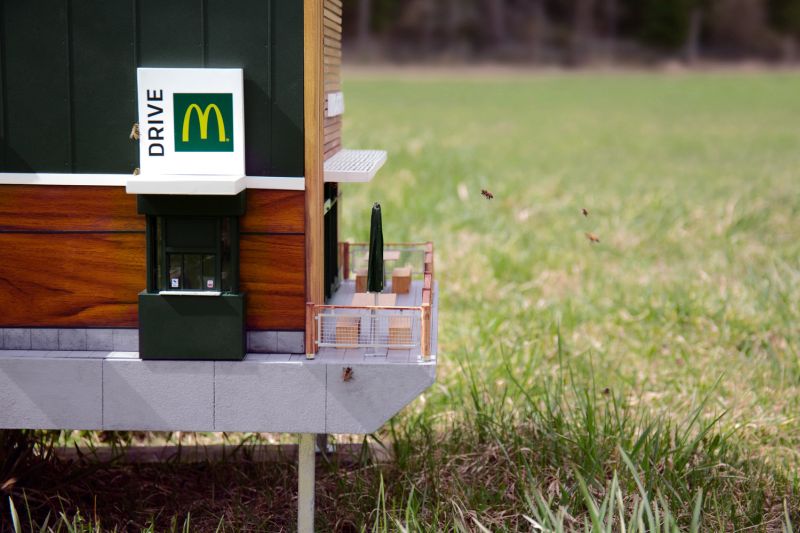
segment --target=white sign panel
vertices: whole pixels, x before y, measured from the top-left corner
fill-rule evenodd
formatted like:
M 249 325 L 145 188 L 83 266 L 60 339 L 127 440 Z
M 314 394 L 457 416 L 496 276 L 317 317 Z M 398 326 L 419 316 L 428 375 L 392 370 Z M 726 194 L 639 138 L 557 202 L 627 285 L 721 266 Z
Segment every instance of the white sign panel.
M 338 116 L 343 114 L 345 110 L 344 101 L 344 96 L 342 92 L 332 92 L 327 94 L 327 117 L 333 117 Z
M 243 69 L 138 68 L 138 101 L 140 144 L 140 169 L 142 176 L 187 174 L 245 176 L 243 76 Z

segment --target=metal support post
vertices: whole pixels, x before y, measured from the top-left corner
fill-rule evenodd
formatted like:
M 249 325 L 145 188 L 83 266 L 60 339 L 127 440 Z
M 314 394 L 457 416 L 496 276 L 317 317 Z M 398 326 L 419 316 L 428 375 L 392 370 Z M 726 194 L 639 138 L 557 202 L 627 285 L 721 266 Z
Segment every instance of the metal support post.
M 315 494 L 315 434 L 307 433 L 302 433 L 300 437 L 298 451 L 298 533 L 313 533 L 314 529 Z

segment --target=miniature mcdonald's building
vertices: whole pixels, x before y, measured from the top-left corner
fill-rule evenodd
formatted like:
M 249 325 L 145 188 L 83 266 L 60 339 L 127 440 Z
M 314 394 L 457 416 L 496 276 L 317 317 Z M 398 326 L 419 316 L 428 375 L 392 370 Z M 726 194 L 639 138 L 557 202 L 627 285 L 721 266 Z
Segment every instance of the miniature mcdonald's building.
M 386 244 L 383 259 L 389 273 L 397 270 L 394 292 L 391 274 L 380 298 L 356 292 L 356 273 L 368 265 L 368 245 L 338 241 L 342 189 L 373 178 L 386 159 L 386 151 L 342 147 L 341 0 L 152 0 L 42 3 L 0 0 L 0 254 L 0 427 L 342 433 L 371 433 L 435 381 L 438 288 L 433 279 L 433 245 L 427 242 Z M 369 223 L 370 205 L 346 205 L 362 214 L 365 226 Z

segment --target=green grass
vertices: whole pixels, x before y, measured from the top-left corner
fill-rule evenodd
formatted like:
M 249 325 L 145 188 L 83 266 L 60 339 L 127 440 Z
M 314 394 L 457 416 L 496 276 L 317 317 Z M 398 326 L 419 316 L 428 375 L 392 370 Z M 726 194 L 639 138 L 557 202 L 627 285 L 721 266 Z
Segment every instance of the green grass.
M 800 77 L 787 75 L 733 76 L 577 76 L 492 80 L 398 81 L 386 79 L 361 79 L 347 83 L 348 113 L 345 134 L 348 145 L 386 147 L 391 153 L 388 164 L 370 185 L 345 187 L 344 236 L 366 239 L 370 201 L 383 202 L 386 240 L 429 239 L 436 241 L 437 276 L 441 284 L 443 370 L 437 392 L 428 396 L 429 409 L 444 411 L 458 408 L 461 376 L 452 369 L 455 360 L 469 359 L 487 384 L 503 380 L 501 351 L 528 386 L 546 379 L 556 372 L 554 329 L 559 324 L 569 351 L 567 360 L 580 378 L 587 379 L 592 360 L 597 386 L 623 392 L 628 400 L 645 404 L 652 413 L 684 412 L 721 377 L 710 407 L 728 411 L 723 424 L 740 427 L 737 436 L 768 462 L 795 471 L 800 465 L 800 150 Z M 596 233 L 602 242 L 591 246 L 583 233 Z M 495 200 L 481 199 L 481 187 L 493 192 Z
M 542 403 L 542 394 L 568 371 L 567 382 L 579 392 L 561 400 L 577 419 L 567 421 L 563 431 L 583 433 L 554 445 L 578 448 L 540 464 L 577 492 L 568 470 L 576 468 L 600 487 L 621 464 L 610 446 L 604 452 L 590 423 L 610 424 L 607 406 L 599 405 L 598 421 L 578 416 L 597 391 L 608 390 L 628 418 L 649 417 L 661 424 L 677 424 L 704 401 L 697 425 L 704 426 L 722 415 L 712 430 L 747 463 L 768 469 L 764 479 L 786 478 L 795 484 L 800 463 L 800 139 L 800 75 L 664 75 L 634 74 L 401 80 L 366 76 L 346 83 L 348 106 L 345 137 L 349 146 L 386 148 L 391 154 L 387 165 L 371 184 L 346 186 L 344 236 L 365 240 L 370 201 L 382 201 L 386 240 L 434 240 L 441 293 L 440 369 L 438 385 L 415 408 L 439 428 L 450 420 L 481 416 L 485 403 L 476 401 L 464 411 L 470 385 L 461 367 L 468 365 L 493 408 L 491 419 L 513 431 L 528 418 L 524 407 Z M 707 491 L 705 508 L 717 524 L 755 525 L 771 514 L 765 496 L 732 488 Z M 678 492 L 681 512 L 691 511 L 692 492 L 735 474 L 723 467 L 707 466 L 695 482 L 678 472 L 668 492 Z M 663 444 L 649 460 L 665 471 L 652 484 L 665 490 L 674 442 Z M 602 431 L 602 438 L 626 442 L 650 426 Z M 717 498 L 753 507 L 736 517 L 710 504 Z M 537 431 L 557 434 L 556 420 L 543 419 Z M 582 515 L 578 496 L 567 508 L 570 514 Z M 526 446 L 541 448 L 545 438 L 534 434 Z M 545 491 L 549 481 L 534 478 L 532 486 Z M 594 232 L 602 242 L 592 245 L 584 233 Z M 561 332 L 563 359 L 558 359 L 557 332 Z M 495 200 L 481 198 L 482 187 L 493 192 Z M 521 388 L 532 397 L 520 403 Z M 480 447 L 459 442 L 468 451 Z
M 440 289 L 439 376 L 433 387 L 374 438 L 394 448 L 396 459 L 390 464 L 322 465 L 318 474 L 318 525 L 324 531 L 622 531 L 789 531 L 800 522 L 800 124 L 800 76 L 788 74 L 659 75 L 655 74 L 419 77 L 362 74 L 347 77 L 346 145 L 389 150 L 389 162 L 372 183 L 343 186 L 343 238 L 366 241 L 371 202 L 382 202 L 386 241 L 434 240 Z M 76 486 L 29 486 L 32 496 L 58 494 L 63 531 L 93 531 L 96 526 L 181 531 L 291 530 L 294 517 L 292 465 L 210 464 L 197 467 L 170 465 L 69 472 Z M 30 524 L 41 525 L 52 506 L 35 504 Z M 25 508 L 21 488 L 11 493 L 18 510 Z M 491 190 L 495 200 L 483 199 L 481 188 Z M 589 243 L 586 232 L 597 234 L 600 243 Z

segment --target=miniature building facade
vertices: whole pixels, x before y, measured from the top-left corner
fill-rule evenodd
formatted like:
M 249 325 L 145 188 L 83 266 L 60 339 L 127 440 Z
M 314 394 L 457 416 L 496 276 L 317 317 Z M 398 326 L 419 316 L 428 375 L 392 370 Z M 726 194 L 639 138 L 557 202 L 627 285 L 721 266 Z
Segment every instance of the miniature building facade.
M 304 137 L 304 83 L 323 84 L 304 78 L 303 1 L 164 1 L 132 1 L 43 3 L 2 2 L 2 84 L 0 174 L 0 247 L 4 255 L 0 273 L 5 289 L 0 297 L 0 328 L 30 329 L 35 338 L 39 329 L 138 330 L 142 354 L 170 358 L 241 358 L 246 350 L 245 330 L 255 339 L 261 331 L 285 340 L 286 348 L 302 349 L 308 268 L 331 284 L 335 278 L 337 254 L 324 254 L 330 264 L 306 263 L 307 195 L 322 195 L 322 173 L 306 173 Z M 126 194 L 126 179 L 139 166 L 138 143 L 128 138 L 132 125 L 138 121 L 136 76 L 138 67 L 242 67 L 244 82 L 247 189 L 234 196 Z M 340 117 L 325 122 L 325 145 L 309 148 L 331 156 L 339 147 Z M 325 27 L 327 58 L 339 57 L 337 21 L 329 18 Z M 221 298 L 161 296 L 168 289 L 221 292 Z M 324 60 L 327 87 L 338 87 L 338 66 Z M 335 240 L 336 212 L 327 218 L 327 236 Z M 340 5 L 329 0 L 330 15 L 340 17 Z M 323 201 L 309 210 L 322 217 Z M 325 241 L 324 222 L 316 230 Z M 335 184 L 330 184 L 327 196 L 335 196 Z M 185 320 L 191 310 L 197 319 Z
M 393 282 L 402 294 L 381 294 L 377 305 L 359 293 L 356 273 L 366 264 L 367 244 L 339 242 L 340 183 L 370 180 L 387 158 L 382 150 L 344 150 L 341 138 L 343 99 L 341 91 L 341 0 L 119 0 L 48 3 L 0 0 L 0 327 L 0 428 L 371 433 L 433 383 L 436 375 L 437 319 L 432 243 L 386 244 L 384 259 L 396 267 L 414 266 Z M 143 81 L 155 71 L 181 83 L 198 76 L 238 79 L 238 90 L 173 90 L 171 100 Z M 167 127 L 159 122 L 173 116 L 173 147 L 194 170 L 152 173 L 143 163 L 166 146 Z M 203 163 L 215 152 L 241 157 L 239 171 L 204 173 Z M 341 380 L 343 368 L 349 368 L 351 379 Z M 180 143 L 204 147 L 198 153 Z

